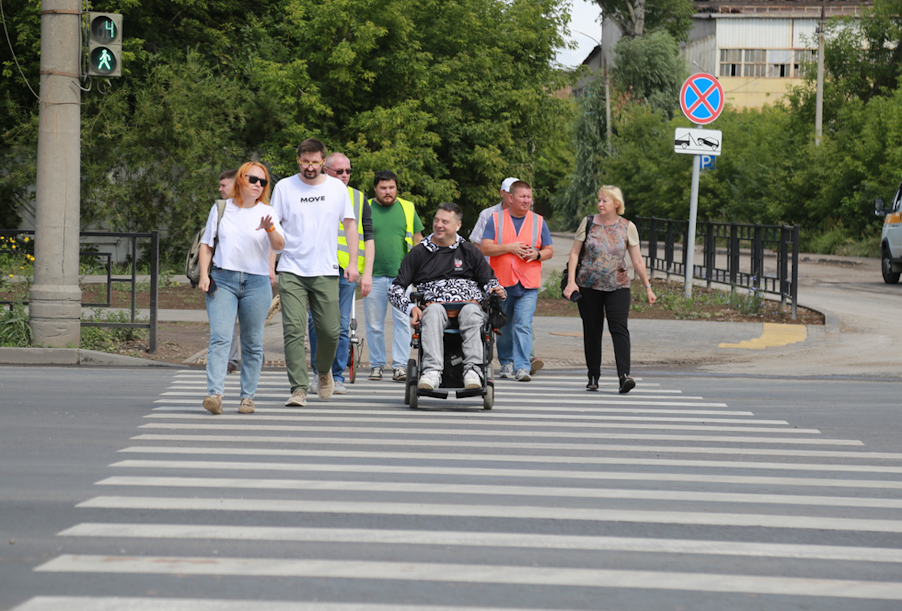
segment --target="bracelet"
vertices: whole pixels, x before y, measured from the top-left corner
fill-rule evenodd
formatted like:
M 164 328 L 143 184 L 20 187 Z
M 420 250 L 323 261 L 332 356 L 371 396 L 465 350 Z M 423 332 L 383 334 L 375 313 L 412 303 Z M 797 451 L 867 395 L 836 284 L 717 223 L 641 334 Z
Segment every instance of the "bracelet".
M 648 289 L 652 288 L 652 285 L 650 284 L 646 285 L 644 285 L 644 288 Z
M 537 257 L 535 261 L 537 261 L 537 262 L 541 260 L 541 252 L 540 250 L 536 250 L 536 255 Z
M 274 224 L 271 228 L 267 229 L 264 230 L 268 233 L 275 231 L 275 227 Z

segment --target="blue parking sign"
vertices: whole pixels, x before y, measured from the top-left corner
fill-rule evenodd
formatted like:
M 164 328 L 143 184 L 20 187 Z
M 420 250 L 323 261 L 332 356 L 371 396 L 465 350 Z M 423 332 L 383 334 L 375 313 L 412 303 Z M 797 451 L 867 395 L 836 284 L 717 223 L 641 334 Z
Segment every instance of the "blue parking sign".
M 700 170 L 715 170 L 715 165 L 716 157 L 712 155 L 700 155 Z

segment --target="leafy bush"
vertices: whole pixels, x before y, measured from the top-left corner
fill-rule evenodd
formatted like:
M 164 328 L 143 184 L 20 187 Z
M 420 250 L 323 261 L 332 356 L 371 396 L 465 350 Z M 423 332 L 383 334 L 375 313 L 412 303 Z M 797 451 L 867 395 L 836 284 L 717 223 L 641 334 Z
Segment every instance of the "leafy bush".
M 545 299 L 558 299 L 562 298 L 562 292 L 560 287 L 560 283 L 562 275 L 561 272 L 554 270 L 543 284 L 542 288 L 539 292 L 538 297 Z
M 0 346 L 5 347 L 31 347 L 33 339 L 28 314 L 22 302 L 20 301 L 15 303 L 10 307 L 4 307 L 0 313 Z
M 106 352 L 115 352 L 120 343 L 144 339 L 148 333 L 145 329 L 123 328 L 81 327 L 80 348 L 85 349 Z M 131 321 L 129 313 L 125 311 L 106 311 L 96 307 L 90 315 L 82 319 L 86 321 L 100 322 L 126 323 Z M 146 322 L 146 318 L 138 322 Z

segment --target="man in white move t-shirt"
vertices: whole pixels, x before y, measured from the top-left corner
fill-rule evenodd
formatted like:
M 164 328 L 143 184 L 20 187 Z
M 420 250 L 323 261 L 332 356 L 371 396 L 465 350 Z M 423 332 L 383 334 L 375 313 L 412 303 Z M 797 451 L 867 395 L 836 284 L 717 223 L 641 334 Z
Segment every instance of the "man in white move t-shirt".
M 318 394 L 321 399 L 330 398 L 334 387 L 330 368 L 336 352 L 340 328 L 338 242 L 338 225 L 342 224 L 351 261 L 357 260 L 358 240 L 354 209 L 346 187 L 340 180 L 321 173 L 327 149 L 321 141 L 311 138 L 302 142 L 297 149 L 299 173 L 280 181 L 275 187 L 271 202 L 280 219 L 285 236 L 285 244 L 278 267 L 285 354 L 291 393 L 287 406 L 305 406 L 309 380 L 306 362 L 306 333 L 308 300 L 318 341 L 315 366 L 318 373 Z M 359 275 L 357 266 L 347 266 L 344 277 L 350 282 L 355 282 Z M 275 255 L 270 255 L 270 267 L 275 265 Z

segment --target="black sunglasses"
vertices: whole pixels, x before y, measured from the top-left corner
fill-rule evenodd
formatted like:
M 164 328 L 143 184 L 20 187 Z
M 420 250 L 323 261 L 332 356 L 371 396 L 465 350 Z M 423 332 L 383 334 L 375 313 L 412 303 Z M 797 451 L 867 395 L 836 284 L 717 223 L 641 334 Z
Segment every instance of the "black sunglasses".
M 337 170 L 330 168 L 326 168 L 338 175 L 346 174 L 350 176 L 352 171 L 351 169 L 341 169 Z
M 266 179 L 260 178 L 256 176 L 250 175 L 246 177 L 250 185 L 251 184 L 255 184 L 259 182 L 261 187 L 264 188 L 267 186 L 269 181 Z

